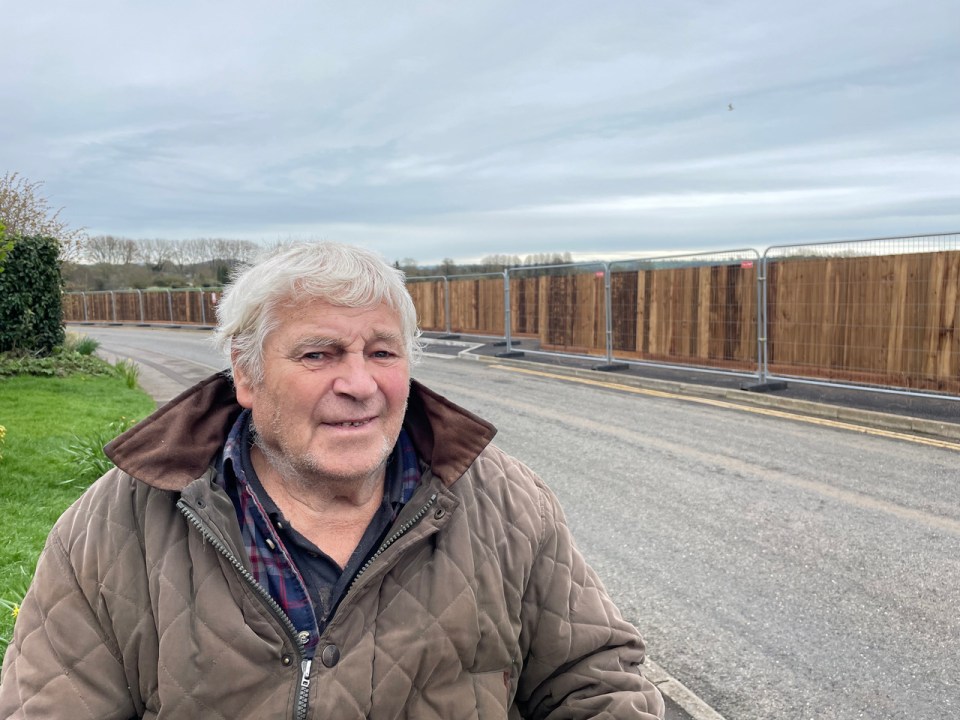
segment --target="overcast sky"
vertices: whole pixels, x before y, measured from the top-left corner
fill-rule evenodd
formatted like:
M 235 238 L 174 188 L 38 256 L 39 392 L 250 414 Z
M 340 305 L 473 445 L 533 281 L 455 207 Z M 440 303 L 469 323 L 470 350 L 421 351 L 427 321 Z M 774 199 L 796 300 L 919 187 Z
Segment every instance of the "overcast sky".
M 495 253 L 571 252 L 578 254 L 677 252 L 960 230 L 960 4 L 957 0 L 631 1 L 264 2 L 0 0 L 6 25 L 0 45 L 0 168 L 45 183 L 43 191 L 70 224 L 97 233 L 139 238 L 231 237 L 270 242 L 289 238 L 321 238 L 360 243 L 393 258 L 468 260 Z

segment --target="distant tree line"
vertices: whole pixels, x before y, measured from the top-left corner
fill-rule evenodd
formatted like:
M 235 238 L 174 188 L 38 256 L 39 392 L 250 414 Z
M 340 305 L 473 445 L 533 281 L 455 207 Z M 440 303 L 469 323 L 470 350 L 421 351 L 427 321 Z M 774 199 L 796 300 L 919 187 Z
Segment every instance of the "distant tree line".
M 82 259 L 88 263 L 123 264 L 141 263 L 158 272 L 172 267 L 181 273 L 190 266 L 227 259 L 243 262 L 250 261 L 263 247 L 251 241 L 220 238 L 203 238 L 182 240 L 156 239 L 134 239 L 105 235 L 88 237 L 82 252 Z
M 67 291 L 94 291 L 126 288 L 143 289 L 150 287 L 214 287 L 223 285 L 229 278 L 231 270 L 239 264 L 251 261 L 264 247 L 252 241 L 221 238 L 205 238 L 174 240 L 158 238 L 150 239 L 134 239 L 109 235 L 88 237 L 82 247 L 79 262 L 64 262 L 63 271 Z
M 500 272 L 508 268 L 543 266 L 566 264 L 573 263 L 571 253 L 536 253 L 523 256 L 516 255 L 496 254 L 484 256 L 479 262 L 457 264 L 452 258 L 445 258 L 439 265 L 420 265 L 412 258 L 407 257 L 394 263 L 395 267 L 404 271 L 408 277 L 443 276 Z
M 219 287 L 227 282 L 236 265 L 250 262 L 264 247 L 252 241 L 221 238 L 204 238 L 179 240 L 159 239 L 134 239 L 110 235 L 87 237 L 80 251 L 78 262 L 65 261 L 62 265 L 66 291 L 98 291 L 130 288 L 143 289 L 154 287 Z M 505 268 L 572 263 L 570 253 L 536 253 L 523 256 L 499 254 L 486 256 L 476 263 L 458 263 L 448 257 L 438 264 L 422 265 L 409 256 L 393 264 L 411 277 L 502 272 Z

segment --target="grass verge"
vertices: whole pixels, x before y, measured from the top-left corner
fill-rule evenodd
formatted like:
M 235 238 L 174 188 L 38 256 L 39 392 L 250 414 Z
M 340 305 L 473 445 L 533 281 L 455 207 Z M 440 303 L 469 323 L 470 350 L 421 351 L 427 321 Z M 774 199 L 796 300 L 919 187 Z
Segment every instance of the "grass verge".
M 101 361 L 106 367 L 106 375 L 28 376 L 0 377 L 0 425 L 6 429 L 0 462 L 0 511 L 4 529 L 0 536 L 0 659 L 11 636 L 15 610 L 31 577 L 48 532 L 58 517 L 96 477 L 89 472 L 81 476 L 83 465 L 77 454 L 85 444 L 91 448 L 88 454 L 91 461 L 98 451 L 98 443 L 89 441 L 127 426 L 132 420 L 144 417 L 155 409 L 155 402 L 141 390 L 127 387 L 127 382 Z

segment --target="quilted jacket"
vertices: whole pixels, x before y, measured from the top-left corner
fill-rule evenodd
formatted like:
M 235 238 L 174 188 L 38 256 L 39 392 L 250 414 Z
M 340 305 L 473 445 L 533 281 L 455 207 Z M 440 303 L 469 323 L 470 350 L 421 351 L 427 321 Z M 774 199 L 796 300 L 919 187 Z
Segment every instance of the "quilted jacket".
M 637 671 L 645 649 L 635 629 L 625 622 L 574 545 L 554 496 L 531 471 L 490 444 L 495 428 L 413 381 L 405 423 L 424 465 L 423 482 L 369 565 L 358 575 L 325 631 L 312 662 L 306 661 L 291 623 L 250 575 L 231 499 L 213 482 L 212 462 L 240 410 L 228 379 L 216 375 L 194 387 L 110 444 L 107 450 L 118 467 L 101 478 L 60 518 L 50 535 L 19 616 L 0 679 L 0 718 L 180 718 L 295 718 L 455 720 L 461 718 L 651 718 L 663 716 L 663 703 L 656 688 Z

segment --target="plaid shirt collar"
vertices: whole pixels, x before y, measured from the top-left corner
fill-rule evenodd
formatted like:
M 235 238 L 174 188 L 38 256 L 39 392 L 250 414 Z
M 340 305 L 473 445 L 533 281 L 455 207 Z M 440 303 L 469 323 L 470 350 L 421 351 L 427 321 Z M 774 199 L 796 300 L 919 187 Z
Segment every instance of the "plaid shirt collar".
M 250 410 L 245 410 L 234 423 L 223 448 L 217 480 L 232 499 L 239 523 L 245 551 L 249 559 L 253 576 L 270 594 L 292 621 L 305 652 L 312 657 L 319 638 L 318 624 L 303 578 L 270 521 L 268 514 L 248 481 L 246 468 L 253 472 L 248 460 L 244 463 L 244 453 L 249 453 L 250 435 Z M 402 430 L 387 465 L 385 494 L 391 505 L 394 520 L 419 486 L 421 473 L 418 457 L 406 430 Z

